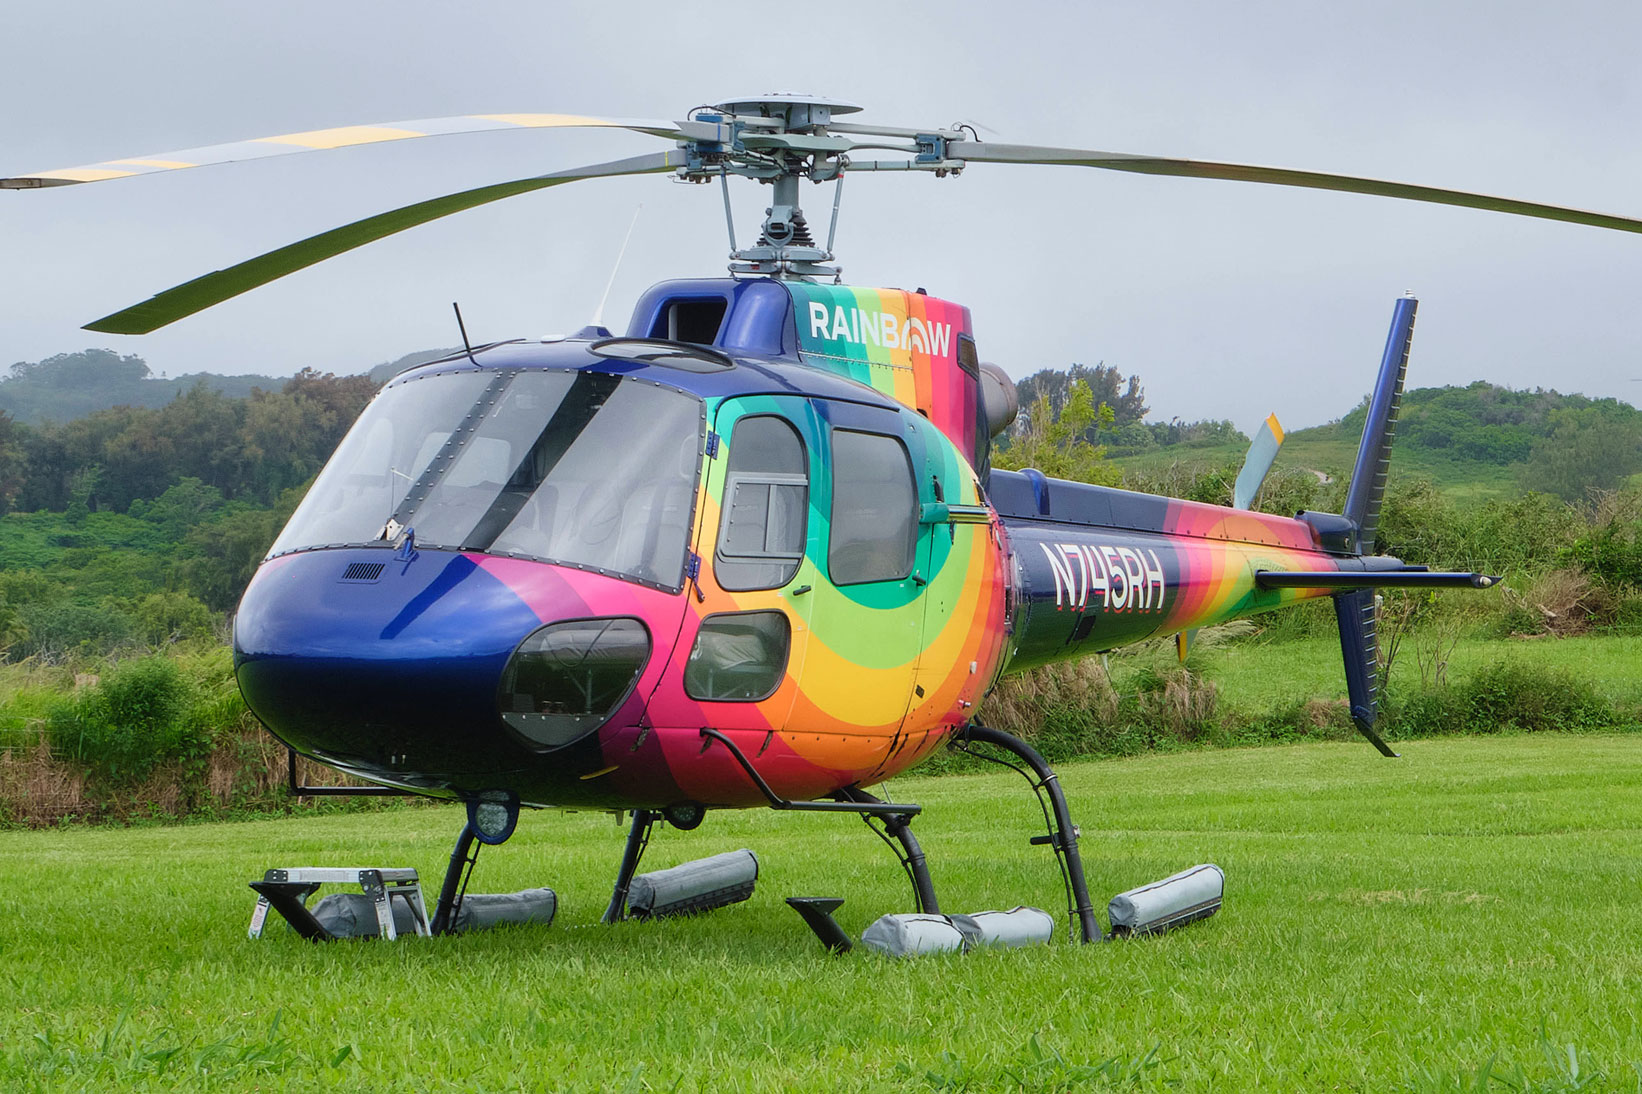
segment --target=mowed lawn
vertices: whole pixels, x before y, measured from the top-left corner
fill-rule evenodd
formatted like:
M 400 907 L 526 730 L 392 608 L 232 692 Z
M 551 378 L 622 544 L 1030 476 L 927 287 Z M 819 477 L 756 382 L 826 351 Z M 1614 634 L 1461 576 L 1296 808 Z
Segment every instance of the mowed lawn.
M 696 833 L 657 830 L 648 868 L 747 845 L 764 866 L 751 902 L 691 920 L 598 926 L 623 834 L 608 814 L 528 814 L 511 843 L 484 851 L 473 879 L 475 892 L 551 884 L 562 896 L 555 924 L 458 938 L 313 946 L 278 928 L 258 943 L 244 937 L 254 897 L 244 884 L 272 865 L 416 865 L 433 891 L 461 817 L 448 807 L 196 826 L 0 833 L 0 1090 L 147 1089 L 665 1090 L 1146 1089 L 1311 1091 L 1637 1089 L 1642 1050 L 1642 736 L 1554 736 L 1408 742 L 1403 760 L 1382 760 L 1367 745 L 1327 744 L 1189 753 L 1065 767 L 1095 901 L 1192 864 L 1213 860 L 1227 871 L 1227 903 L 1219 916 L 1164 938 L 888 961 L 862 951 L 831 958 L 781 900 L 790 895 L 846 896 L 840 919 L 855 936 L 879 913 L 910 910 L 910 891 L 887 849 L 851 817 L 713 813 Z M 926 805 L 917 824 L 949 912 L 1029 904 L 1065 913 L 1051 853 L 1026 842 L 1042 825 L 1023 779 L 1004 774 L 899 780 L 889 794 Z

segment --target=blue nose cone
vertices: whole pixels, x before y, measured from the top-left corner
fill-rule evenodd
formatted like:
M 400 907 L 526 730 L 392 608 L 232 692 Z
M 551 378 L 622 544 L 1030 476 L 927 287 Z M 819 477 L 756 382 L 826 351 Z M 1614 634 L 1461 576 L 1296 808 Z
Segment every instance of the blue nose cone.
M 528 755 L 503 728 L 496 697 L 503 668 L 516 645 L 542 623 L 537 614 L 463 554 L 423 549 L 406 561 L 383 549 L 334 549 L 303 552 L 266 562 L 244 596 L 235 621 L 236 672 L 246 703 L 271 731 L 298 750 L 369 777 L 430 789 L 472 790 L 497 785 L 530 764 Z

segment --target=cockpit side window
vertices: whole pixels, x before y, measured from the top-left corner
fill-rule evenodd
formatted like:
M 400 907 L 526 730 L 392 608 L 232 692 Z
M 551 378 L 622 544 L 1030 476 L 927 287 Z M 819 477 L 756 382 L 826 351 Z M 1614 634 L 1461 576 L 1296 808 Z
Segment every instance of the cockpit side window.
M 795 429 L 781 418 L 763 415 L 740 419 L 731 434 L 714 571 L 720 586 L 733 591 L 778 588 L 791 581 L 804 555 L 808 506 L 808 462 L 802 441 Z

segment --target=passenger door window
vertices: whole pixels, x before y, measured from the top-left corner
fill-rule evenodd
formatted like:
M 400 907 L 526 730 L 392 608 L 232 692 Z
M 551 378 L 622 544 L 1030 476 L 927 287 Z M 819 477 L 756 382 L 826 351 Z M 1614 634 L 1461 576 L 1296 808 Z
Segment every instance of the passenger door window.
M 731 441 L 714 567 L 720 585 L 727 590 L 738 591 L 780 588 L 791 580 L 804 556 L 808 505 L 808 461 L 801 439 L 790 424 L 774 416 L 755 416 L 738 421 Z

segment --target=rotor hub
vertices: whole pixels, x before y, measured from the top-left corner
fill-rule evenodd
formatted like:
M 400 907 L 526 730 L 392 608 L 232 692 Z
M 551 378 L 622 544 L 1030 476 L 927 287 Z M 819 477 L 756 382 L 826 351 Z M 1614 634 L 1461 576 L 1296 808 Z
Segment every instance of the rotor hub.
M 776 94 L 756 98 L 736 99 L 719 104 L 716 108 L 740 119 L 762 118 L 778 121 L 787 133 L 805 133 L 827 126 L 834 116 L 859 112 L 863 109 L 858 105 L 838 100 L 824 100 L 802 95 Z
M 737 248 L 727 190 L 725 204 L 731 245 L 730 270 L 733 275 L 805 279 L 840 278 L 840 269 L 832 263 L 831 240 L 836 227 L 837 201 L 826 247 L 817 247 L 798 199 L 799 180 L 842 182 L 852 142 L 826 132 L 836 116 L 860 111 L 856 104 L 804 95 L 775 95 L 731 100 L 694 112 L 693 121 L 716 123 L 727 139 L 711 142 L 686 142 L 681 146 L 693 154 L 691 166 L 680 174 L 699 182 L 715 172 L 724 181 L 732 173 L 772 185 L 774 192 L 755 246 Z

